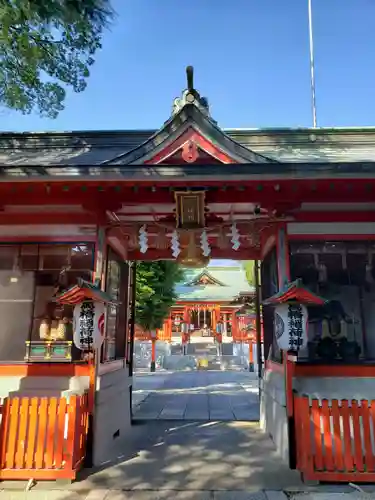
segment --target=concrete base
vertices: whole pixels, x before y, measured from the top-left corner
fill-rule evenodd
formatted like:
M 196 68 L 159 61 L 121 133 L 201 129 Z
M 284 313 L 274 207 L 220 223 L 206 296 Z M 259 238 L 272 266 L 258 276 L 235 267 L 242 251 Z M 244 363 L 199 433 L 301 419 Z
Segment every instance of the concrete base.
M 131 433 L 131 401 L 130 392 L 131 380 L 128 374 L 128 368 L 126 367 L 119 370 L 99 376 L 98 380 L 95 407 L 94 430 L 93 457 L 93 465 L 98 466 L 117 457 L 119 448 L 124 449 L 124 443 Z
M 340 400 L 345 399 L 350 400 L 366 400 L 371 401 L 374 396 L 374 379 L 370 377 L 303 377 L 293 379 L 293 387 L 299 395 L 304 394 L 308 395 L 312 399 L 326 399 L 330 402 L 334 399 Z
M 260 423 L 262 430 L 270 436 L 276 447 L 278 453 L 284 461 L 289 462 L 289 452 L 288 423 L 286 409 L 285 385 L 283 376 L 277 373 L 269 371 L 265 371 L 264 377 L 260 382 Z

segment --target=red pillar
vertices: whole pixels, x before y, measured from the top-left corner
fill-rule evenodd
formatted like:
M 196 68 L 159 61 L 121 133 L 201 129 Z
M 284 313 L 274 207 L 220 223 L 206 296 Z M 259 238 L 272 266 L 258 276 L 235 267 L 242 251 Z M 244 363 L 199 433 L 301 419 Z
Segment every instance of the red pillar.
M 166 339 L 169 342 L 171 342 L 172 332 L 172 321 L 171 314 L 168 319 L 167 319 L 165 323 Z
M 187 306 L 184 307 L 183 316 L 183 327 L 186 330 L 182 332 L 182 338 L 183 354 L 186 354 L 186 345 L 188 342 L 189 335 L 188 334 L 190 323 L 189 310 Z
M 248 340 L 249 348 L 249 370 L 250 372 L 254 372 L 254 355 L 253 350 L 254 340 L 251 335 Z
M 218 344 L 218 353 L 221 354 L 222 352 L 222 332 L 216 332 L 218 323 L 219 325 L 220 319 L 220 305 L 215 305 L 212 312 L 213 316 L 213 327 L 214 335 L 216 335 L 216 339 Z
M 158 335 L 159 340 L 164 340 L 162 341 L 170 342 L 171 340 L 170 330 L 169 327 L 169 318 L 168 318 L 164 320 L 163 327 L 161 330 L 162 331 L 162 335 Z
M 237 318 L 234 311 L 233 311 L 231 315 L 232 323 L 232 336 L 234 341 L 238 341 L 239 333 Z
M 155 335 L 154 334 L 151 338 L 151 365 L 150 370 L 151 372 L 155 372 L 156 370 L 156 344 L 157 336 Z
M 151 361 L 154 362 L 156 361 L 156 339 L 152 339 L 152 343 L 151 356 Z

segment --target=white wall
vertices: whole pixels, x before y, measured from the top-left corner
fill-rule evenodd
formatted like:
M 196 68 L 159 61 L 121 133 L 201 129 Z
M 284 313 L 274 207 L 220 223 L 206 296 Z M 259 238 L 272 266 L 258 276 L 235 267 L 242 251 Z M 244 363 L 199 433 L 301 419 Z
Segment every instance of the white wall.
M 130 396 L 131 380 L 128 374 L 128 366 L 100 376 L 98 378 L 95 402 L 94 429 L 93 463 L 96 467 L 107 461 L 114 460 L 126 447 L 126 440 L 131 432 L 131 400 Z
M 330 401 L 334 399 L 340 400 L 344 399 L 351 400 L 360 400 L 362 399 L 370 401 L 374 399 L 375 389 L 375 379 L 370 377 L 301 377 L 293 379 L 293 388 L 297 391 L 299 395 L 307 395 L 311 399 L 326 399 Z
M 283 375 L 277 372 L 269 370 L 265 370 L 263 379 L 260 380 L 260 424 L 262 429 L 270 436 L 276 447 L 279 454 L 284 461 L 289 461 L 288 421 L 287 418 L 285 388 L 285 380 Z
M 0 399 L 10 396 L 17 397 L 27 396 L 32 397 L 68 397 L 73 394 L 83 394 L 89 387 L 89 376 L 58 377 L 32 376 L 2 376 L 0 379 Z

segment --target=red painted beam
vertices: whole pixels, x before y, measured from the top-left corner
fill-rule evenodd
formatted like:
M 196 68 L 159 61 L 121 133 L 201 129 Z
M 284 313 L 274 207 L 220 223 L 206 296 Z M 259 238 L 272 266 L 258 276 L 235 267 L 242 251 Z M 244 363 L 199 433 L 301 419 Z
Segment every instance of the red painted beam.
M 214 259 L 246 260 L 255 260 L 260 258 L 260 254 L 258 250 L 254 249 L 241 249 L 241 248 L 237 251 L 230 249 L 220 249 L 212 248 L 210 257 Z M 145 261 L 166 260 L 174 260 L 171 253 L 171 249 L 158 250 L 160 249 L 150 249 L 144 254 L 137 250 L 128 251 L 128 259 L 131 260 Z
M 8 243 L 12 244 L 19 243 L 25 244 L 26 243 L 66 243 L 70 242 L 75 243 L 79 242 L 82 243 L 96 242 L 96 235 L 76 234 L 77 235 L 68 236 L 64 235 L 60 236 L 52 235 L 54 236 L 42 236 L 38 235 L 34 236 L 24 236 L 26 235 L 18 236 L 0 236 L 0 243 Z
M 306 211 L 293 213 L 293 216 L 296 222 L 354 222 L 375 222 L 375 211 L 364 211 L 366 210 L 358 211 L 349 211 L 338 211 L 334 212 L 328 211 Z
M 252 234 L 254 226 L 252 225 L 251 221 L 245 223 L 243 220 L 237 222 L 237 228 L 241 236 L 247 236 Z M 284 222 L 276 222 L 269 227 L 270 222 L 265 219 L 258 219 L 256 227 L 260 230 L 264 228 L 264 232 L 269 229 L 272 234 L 279 224 L 284 224 Z M 207 232 L 210 244 L 213 240 L 215 241 L 220 228 L 224 224 L 219 222 L 217 223 L 214 222 Z M 121 230 L 122 234 L 134 234 L 134 225 L 137 222 L 123 222 L 121 225 Z M 150 236 L 154 235 L 156 236 L 160 235 L 160 226 L 152 222 L 147 223 L 147 231 Z M 172 220 L 167 226 L 172 231 L 176 228 Z M 230 221 L 225 222 L 227 229 L 227 236 L 230 232 L 229 227 L 231 223 Z M 119 227 L 113 223 L 110 231 L 113 231 Z
M 242 203 L 247 202 L 258 203 L 265 207 L 286 210 L 296 207 L 302 202 L 362 202 L 374 200 L 375 184 L 358 179 L 348 180 L 299 180 L 277 182 L 273 181 L 228 181 L 227 186 L 223 189 L 222 181 L 209 181 L 196 183 L 189 181 L 184 185 L 172 181 L 167 184 L 165 189 L 150 184 L 146 187 L 140 183 L 133 190 L 134 182 L 124 182 L 120 180 L 116 183 L 103 181 L 99 183 L 70 181 L 66 182 L 53 182 L 49 184 L 39 181 L 33 181 L 14 183 L 0 182 L 0 195 L 2 205 L 13 204 L 79 204 L 106 209 L 115 210 L 123 203 L 134 205 L 142 204 L 152 206 L 159 204 L 174 203 L 174 193 L 167 188 L 185 189 L 189 187 L 206 187 L 210 186 L 216 189 L 206 191 L 206 203 Z
M 46 224 L 74 224 L 78 225 L 93 224 L 98 223 L 98 214 L 92 213 L 25 213 L 14 213 L 0 212 L 0 225 Z M 348 211 L 338 212 L 322 211 L 316 212 L 297 212 L 292 214 L 294 222 L 346 222 L 350 223 L 361 222 L 375 222 L 375 211 Z M 243 220 L 238 222 L 237 226 L 241 233 L 245 234 L 249 233 L 250 223 Z M 154 231 L 156 235 L 160 229 L 152 223 L 148 225 L 148 230 L 151 235 Z M 132 222 L 123 222 L 123 230 L 131 231 Z M 149 213 L 136 213 L 128 214 L 134 217 L 143 215 L 151 217 L 155 214 Z M 159 216 L 168 216 L 170 213 L 157 212 Z M 227 214 L 215 212 L 215 215 L 222 216 Z M 261 220 L 266 224 L 267 220 L 263 219 L 257 219 L 259 224 Z M 242 214 L 245 220 L 248 214 Z M 237 215 L 242 215 L 238 212 Z
M 33 225 L 56 224 L 60 225 L 69 224 L 79 225 L 94 224 L 98 221 L 94 214 L 80 213 L 12 213 L 0 212 L 0 225 Z
M 375 222 L 375 211 L 369 211 L 361 210 L 349 211 L 316 211 L 292 212 L 288 215 L 293 218 L 295 222 Z M 156 214 L 151 212 L 133 212 L 127 215 L 126 212 L 116 215 L 132 217 L 137 221 L 137 217 L 149 217 L 151 218 Z M 242 221 L 251 216 L 251 217 L 255 214 L 248 212 L 239 212 L 233 211 L 232 216 L 242 217 Z M 228 212 L 216 211 L 211 213 L 219 217 L 224 217 L 228 216 Z M 158 211 L 157 213 L 158 217 L 167 217 L 171 215 L 171 212 L 164 212 Z M 131 221 L 128 221 L 124 224 L 131 224 Z
M 67 187 L 84 191 L 88 189 L 95 189 L 101 191 L 105 188 L 110 188 L 116 191 L 122 188 L 143 187 L 160 189 L 172 187 L 185 189 L 190 186 L 194 187 L 213 186 L 223 189 L 223 180 L 209 178 L 196 180 L 188 178 L 183 179 L 165 178 L 158 179 L 153 178 L 136 180 L 128 178 L 117 177 L 116 179 L 110 179 L 103 177 L 82 178 L 83 176 L 72 177 L 64 179 L 57 177 L 26 177 L 15 180 L 10 178 L 2 178 L 1 189 L 11 189 L 16 190 L 22 187 L 30 190 L 41 186 L 46 193 L 59 189 L 67 191 Z M 293 192 L 297 190 L 303 185 L 314 191 L 322 186 L 332 186 L 346 185 L 349 192 L 358 185 L 367 186 L 371 185 L 374 190 L 375 179 L 371 177 L 366 178 L 357 176 L 353 173 L 349 178 L 338 177 L 333 173 L 328 177 L 308 177 L 295 179 L 291 177 L 278 178 L 276 173 L 273 178 L 267 177 L 260 179 L 248 179 L 240 180 L 231 178 L 231 165 L 222 165 L 228 177 L 225 181 L 225 187 L 252 186 L 259 190 L 259 186 L 272 186 L 275 191 L 279 192 L 292 187 Z
M 267 208 L 278 208 L 282 210 L 288 210 L 298 207 L 301 202 L 365 202 L 374 200 L 375 184 L 374 191 L 366 189 L 366 184 L 343 183 L 332 183 L 334 190 L 327 183 L 319 185 L 313 191 L 307 181 L 303 181 L 298 185 L 297 181 L 293 181 L 279 190 L 274 190 L 277 184 L 265 182 L 257 185 L 263 189 L 258 190 L 256 184 L 248 185 L 238 183 L 235 187 L 228 186 L 226 190 L 219 189 L 206 192 L 206 203 L 258 203 Z M 172 191 L 157 188 L 154 192 L 150 188 L 140 187 L 137 192 L 128 187 L 117 192 L 116 188 L 121 186 L 104 186 L 100 189 L 90 186 L 85 191 L 78 187 L 64 186 L 54 186 L 48 193 L 43 185 L 29 186 L 18 186 L 13 190 L 0 183 L 1 204 L 44 205 L 51 204 L 80 204 L 90 207 L 100 207 L 105 209 L 116 210 L 123 204 L 134 205 L 144 204 L 150 206 L 161 204 L 174 203 L 174 195 Z

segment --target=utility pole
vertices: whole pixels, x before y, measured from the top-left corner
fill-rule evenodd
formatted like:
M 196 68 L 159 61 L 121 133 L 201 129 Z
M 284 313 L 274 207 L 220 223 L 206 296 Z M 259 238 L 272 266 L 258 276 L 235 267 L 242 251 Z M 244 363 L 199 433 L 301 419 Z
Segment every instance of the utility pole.
M 309 32 L 309 39 L 310 61 L 310 72 L 311 90 L 312 110 L 313 124 L 313 128 L 317 127 L 316 105 L 315 84 L 315 73 L 314 52 L 313 35 L 312 12 L 312 0 L 308 0 L 308 10 Z

